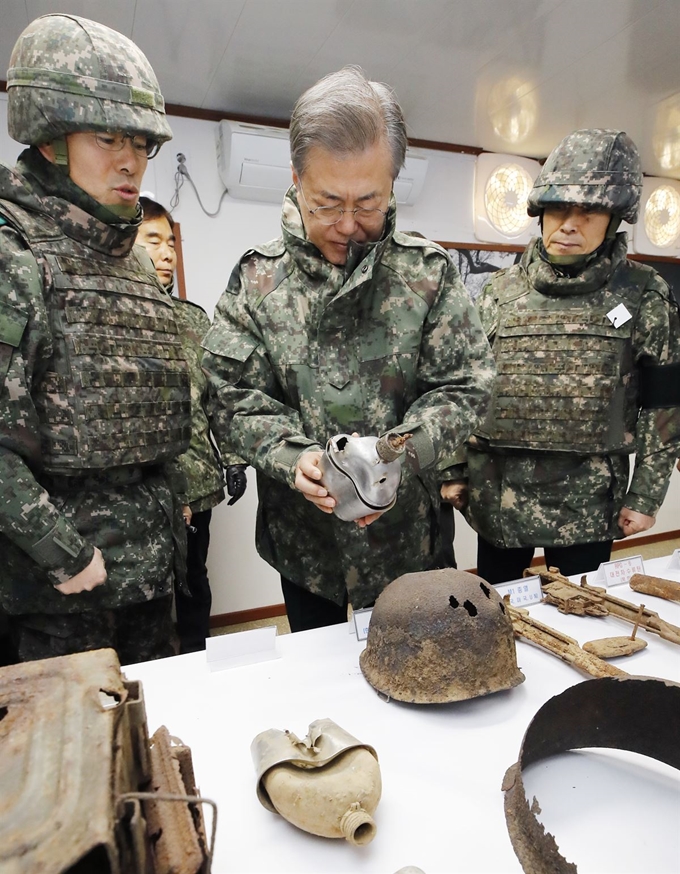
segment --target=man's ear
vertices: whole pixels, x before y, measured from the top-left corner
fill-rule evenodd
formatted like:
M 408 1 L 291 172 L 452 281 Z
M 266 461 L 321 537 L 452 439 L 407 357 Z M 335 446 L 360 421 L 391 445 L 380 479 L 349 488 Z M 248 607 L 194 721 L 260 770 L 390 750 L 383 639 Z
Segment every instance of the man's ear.
M 51 163 L 56 163 L 56 155 L 55 150 L 51 142 L 47 142 L 37 146 L 38 149 L 45 158 Z
M 297 190 L 299 186 L 299 178 L 293 166 L 292 161 L 290 165 L 291 168 L 293 185 L 294 185 Z

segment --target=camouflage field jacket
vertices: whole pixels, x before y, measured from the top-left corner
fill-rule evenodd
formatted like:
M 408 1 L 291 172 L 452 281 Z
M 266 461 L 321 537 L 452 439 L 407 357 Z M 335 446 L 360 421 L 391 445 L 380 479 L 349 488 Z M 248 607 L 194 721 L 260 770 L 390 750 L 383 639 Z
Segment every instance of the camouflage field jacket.
M 293 188 L 284 201 L 281 238 L 244 254 L 217 306 L 214 324 L 204 341 L 204 367 L 209 375 L 210 416 L 220 441 L 231 440 L 235 450 L 258 471 L 259 504 L 256 537 L 259 553 L 287 579 L 340 604 L 347 590 L 355 608 L 371 603 L 388 582 L 403 573 L 429 567 L 436 549 L 438 530 L 437 470 L 445 467 L 457 446 L 465 440 L 485 412 L 493 370 L 489 347 L 457 272 L 444 251 L 433 243 L 396 232 L 393 202 L 382 239 L 361 249 L 351 246 L 346 267 L 334 266 L 306 239 Z M 390 430 L 413 433 L 414 464 L 405 467 L 396 505 L 365 530 L 321 512 L 293 488 L 296 462 L 303 451 L 323 449 L 331 435 L 356 432 L 365 437 Z
M 575 277 L 560 276 L 539 254 L 537 240 L 531 243 L 519 264 L 495 275 L 477 300 L 478 312 L 495 353 L 509 345 L 497 343 L 500 320 L 507 326 L 510 320 L 501 316 L 500 298 L 506 299 L 514 285 L 517 300 L 526 300 L 527 289 L 542 296 L 552 314 L 563 313 L 562 330 L 558 337 L 557 324 L 550 325 L 547 339 L 536 336 L 533 366 L 539 370 L 552 369 L 554 381 L 565 380 L 568 370 L 575 368 L 573 381 L 565 384 L 562 402 L 544 395 L 544 408 L 552 411 L 543 421 L 545 447 L 540 450 L 494 446 L 478 434 L 467 448 L 467 467 L 457 468 L 461 479 L 467 476 L 469 489 L 468 521 L 483 538 L 497 547 L 563 546 L 602 541 L 622 536 L 616 520 L 622 507 L 655 516 L 665 497 L 673 465 L 673 449 L 663 445 L 655 422 L 656 410 L 638 410 L 635 388 L 640 367 L 666 362 L 675 340 L 673 333 L 678 329 L 667 284 L 652 268 L 626 259 L 626 236 L 619 233 L 608 256 L 601 256 Z M 581 440 L 578 424 L 596 414 L 582 410 L 583 403 L 598 404 L 598 397 L 612 397 L 610 383 L 616 375 L 615 363 L 602 350 L 600 375 L 594 367 L 593 351 L 601 348 L 600 339 L 578 338 L 577 345 L 568 334 L 586 320 L 573 318 L 574 312 L 592 313 L 592 334 L 615 336 L 617 330 L 606 315 L 624 300 L 631 318 L 620 325 L 623 367 L 620 374 L 624 407 L 611 407 L 612 432 L 625 434 L 622 444 L 598 453 L 564 450 L 564 435 L 571 432 L 573 441 Z M 537 416 L 536 399 L 526 398 L 530 415 Z M 504 359 L 497 357 L 498 381 L 506 369 Z M 554 433 L 554 445 L 563 451 L 552 451 L 549 434 Z M 635 453 L 633 473 L 630 479 L 630 453 Z M 561 354 L 565 365 L 549 362 Z
M 42 460 L 42 414 L 34 394 L 53 366 L 56 345 L 80 344 L 80 337 L 70 332 L 67 341 L 55 335 L 53 326 L 64 323 L 54 313 L 59 296 L 52 293 L 54 284 L 64 278 L 60 272 L 74 267 L 68 255 L 69 240 L 78 253 L 90 247 L 94 254 L 87 268 L 92 296 L 116 295 L 133 265 L 139 272 L 138 284 L 166 319 L 168 329 L 177 334 L 172 311 L 155 277 L 132 250 L 138 222 L 120 221 L 51 165 L 33 148 L 23 153 L 15 171 L 0 164 L 0 200 L 15 206 L 12 219 L 0 211 L 0 556 L 0 604 L 10 613 L 67 613 L 118 607 L 171 594 L 175 573 L 180 581 L 186 540 L 180 508 L 171 491 L 169 467 L 174 463 L 153 464 L 154 454 L 148 453 L 145 467 L 134 464 L 46 474 Z M 122 308 L 116 309 L 113 327 L 105 327 L 113 312 L 82 306 L 74 316 L 76 323 L 102 319 L 101 350 L 93 349 L 94 373 L 118 373 L 115 390 L 123 407 L 129 399 L 123 391 L 126 376 L 148 384 L 148 374 L 138 374 L 133 368 L 132 327 L 140 348 L 156 343 L 144 300 L 138 310 L 129 308 L 122 321 L 132 326 L 128 337 L 119 338 Z M 14 219 L 21 209 L 26 223 L 34 213 L 42 224 L 51 221 L 65 253 L 56 255 L 51 263 L 62 266 L 56 273 L 32 251 Z M 90 563 L 95 545 L 102 550 L 109 579 L 91 592 L 65 596 L 53 587 L 78 573 Z M 186 438 L 177 446 L 176 455 L 187 446 L 190 432 L 188 378 L 184 363 L 180 371 L 158 373 L 172 391 L 171 406 L 184 410 Z M 163 386 L 157 387 L 145 421 L 150 435 L 162 429 L 162 418 L 153 418 L 154 410 L 168 406 Z M 169 457 L 159 440 L 159 460 Z M 170 350 L 182 361 L 181 347 Z

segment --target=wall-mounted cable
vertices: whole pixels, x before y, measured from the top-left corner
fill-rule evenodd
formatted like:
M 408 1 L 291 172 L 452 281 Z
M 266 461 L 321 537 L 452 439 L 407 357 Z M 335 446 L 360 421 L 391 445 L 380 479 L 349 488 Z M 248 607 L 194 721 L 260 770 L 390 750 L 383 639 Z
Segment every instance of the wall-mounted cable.
M 177 166 L 174 177 L 175 189 L 170 202 L 170 208 L 172 212 L 179 204 L 179 193 L 186 179 L 190 183 L 196 195 L 199 205 L 204 213 L 209 217 L 213 218 L 219 214 L 224 197 L 228 193 L 228 189 L 225 187 L 220 197 L 216 211 L 212 212 L 208 211 L 203 204 L 199 193 L 186 165 L 186 156 L 182 153 L 176 154 Z

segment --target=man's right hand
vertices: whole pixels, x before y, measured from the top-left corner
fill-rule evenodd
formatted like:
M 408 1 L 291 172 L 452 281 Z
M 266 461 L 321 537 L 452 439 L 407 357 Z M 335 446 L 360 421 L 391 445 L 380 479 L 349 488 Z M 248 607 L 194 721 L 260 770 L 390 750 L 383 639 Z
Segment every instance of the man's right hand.
M 65 582 L 54 587 L 64 595 L 76 594 L 85 591 L 90 591 L 106 582 L 107 577 L 107 573 L 102 553 L 99 549 L 95 547 L 93 557 L 89 565 L 80 572 Z
M 321 451 L 309 451 L 300 456 L 296 466 L 295 488 L 301 492 L 307 500 L 311 502 L 324 513 L 331 514 L 336 503 L 319 481 L 322 475 L 318 465 L 323 454 Z
M 452 504 L 454 508 L 462 512 L 468 506 L 469 500 L 469 494 L 467 484 L 463 482 L 451 482 L 442 484 L 440 491 L 441 499 L 445 502 Z

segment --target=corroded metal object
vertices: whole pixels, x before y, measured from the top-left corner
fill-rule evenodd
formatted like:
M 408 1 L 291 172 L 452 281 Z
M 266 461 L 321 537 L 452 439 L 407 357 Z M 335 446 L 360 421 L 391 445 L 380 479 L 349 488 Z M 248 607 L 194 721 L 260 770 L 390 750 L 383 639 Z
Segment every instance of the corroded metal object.
M 644 610 L 644 605 L 640 605 L 638 612 L 638 621 L 629 637 L 620 636 L 603 638 L 587 642 L 583 644 L 583 649 L 587 652 L 592 654 L 602 659 L 609 659 L 624 656 L 628 656 L 640 651 L 647 647 L 647 642 L 636 637 L 637 630 L 639 625 L 639 620 Z
M 667 600 L 680 601 L 680 583 L 662 578 L 643 574 L 634 574 L 629 581 L 630 588 L 640 593 L 648 594 L 666 599 Z
M 641 628 L 675 644 L 680 644 L 680 628 L 661 619 L 657 613 L 645 608 L 640 612 L 640 606 L 615 597 L 603 588 L 588 585 L 584 575 L 579 586 L 573 583 L 559 572 L 558 568 L 551 567 L 547 572 L 539 572 L 542 588 L 546 602 L 557 606 L 560 612 L 582 614 L 577 610 L 572 609 L 572 605 L 580 598 L 584 605 L 592 605 L 594 609 L 604 608 L 605 613 L 589 612 L 588 615 L 614 615 L 632 624 L 639 623 Z
M 346 434 L 341 434 L 329 439 L 319 465 L 322 475 L 322 483 L 336 502 L 333 512 L 343 521 L 353 521 L 373 513 L 389 510 L 394 504 L 401 479 L 401 466 L 406 444 L 411 435 L 386 434 L 381 437 L 358 437 Z
M 158 734 L 149 742 L 141 683 L 123 678 L 116 653 L 110 648 L 0 668 L 0 871 L 48 874 L 60 874 L 67 871 L 105 871 L 109 874 L 208 874 L 211 851 L 204 850 L 194 864 L 184 864 L 186 854 L 184 848 L 161 859 L 156 852 L 156 843 L 147 828 L 148 809 L 144 806 L 149 795 L 160 804 L 152 785 Z M 190 769 L 190 750 L 177 743 L 177 768 Z M 171 801 L 167 806 L 189 808 L 188 788 L 181 788 L 181 805 Z M 198 824 L 194 830 L 206 847 Z
M 514 687 L 526 679 L 518 667 L 512 626 L 503 603 L 496 591 L 480 577 L 451 568 L 403 575 L 391 582 L 380 595 L 372 612 L 366 647 L 360 656 L 360 666 L 368 682 L 378 691 L 396 700 L 419 704 L 440 703 L 467 699 Z
M 516 636 L 524 638 L 534 643 L 543 649 L 552 653 L 572 666 L 594 677 L 626 676 L 626 672 L 607 663 L 596 655 L 582 649 L 577 641 L 551 627 L 532 618 L 525 609 L 513 607 L 506 601 L 506 609 L 511 620 L 513 629 Z
M 680 689 L 679 684 L 657 678 L 625 677 L 592 679 L 573 686 L 546 702 L 535 715 L 524 736 L 518 761 L 507 770 L 502 785 L 507 826 L 514 850 L 526 874 L 576 874 L 577 868 L 560 854 L 555 838 L 545 830 L 534 814 L 541 806 L 535 798 L 532 805 L 527 801 L 521 771 L 528 765 L 566 751 L 591 747 L 622 749 L 649 756 L 680 770 Z
M 310 724 L 307 736 L 301 740 L 292 732 L 270 729 L 257 735 L 251 745 L 251 753 L 257 774 L 257 796 L 265 808 L 280 815 L 302 830 L 325 837 L 344 838 L 354 845 L 368 844 L 374 837 L 377 830 L 372 816 L 380 799 L 382 786 L 376 750 L 371 746 L 360 742 L 330 719 L 319 719 Z

